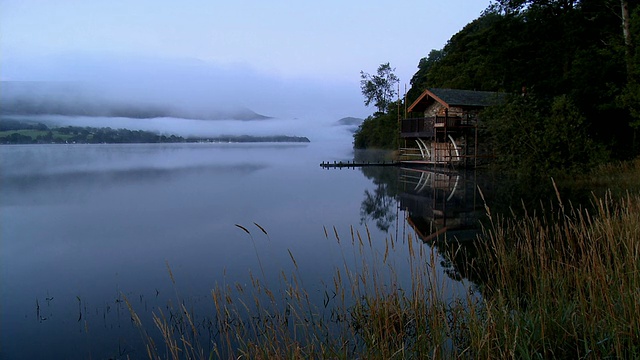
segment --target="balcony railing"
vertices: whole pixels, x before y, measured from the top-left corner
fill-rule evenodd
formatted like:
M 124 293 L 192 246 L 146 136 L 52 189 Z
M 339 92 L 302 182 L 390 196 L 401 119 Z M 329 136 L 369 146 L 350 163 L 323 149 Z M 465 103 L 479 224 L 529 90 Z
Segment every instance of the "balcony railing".
M 435 118 L 409 118 L 401 120 L 401 133 L 402 137 L 430 137 L 434 136 L 434 130 Z
M 426 138 L 434 137 L 435 133 L 435 128 L 441 128 L 445 127 L 453 129 L 462 125 L 469 125 L 469 118 L 436 116 L 437 117 L 409 118 L 401 120 L 401 136 L 405 138 L 411 138 L 415 137 Z
M 459 117 L 435 117 L 435 125 L 433 126 L 440 127 L 455 127 L 460 125 L 462 119 Z

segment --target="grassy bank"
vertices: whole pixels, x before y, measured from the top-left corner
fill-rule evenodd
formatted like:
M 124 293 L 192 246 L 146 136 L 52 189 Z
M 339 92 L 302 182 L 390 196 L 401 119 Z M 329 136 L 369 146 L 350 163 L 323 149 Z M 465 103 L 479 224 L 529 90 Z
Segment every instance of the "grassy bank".
M 593 169 L 588 173 L 582 176 L 574 177 L 570 179 L 565 179 L 565 181 L 570 182 L 572 186 L 578 186 L 587 189 L 609 189 L 614 195 L 614 197 L 619 197 L 624 195 L 628 191 L 635 193 L 640 193 L 640 158 L 636 158 L 635 160 L 622 162 L 616 162 L 603 164 Z
M 482 286 L 485 300 L 479 316 L 468 316 L 472 323 L 469 327 L 470 348 L 481 357 L 604 358 L 638 358 L 640 351 L 640 195 L 628 195 L 615 200 L 609 195 L 594 199 L 595 211 L 568 207 L 560 202 L 557 209 L 552 209 L 518 219 L 492 219 L 491 228 L 485 230 L 486 236 L 477 266 L 486 270 L 486 280 Z
M 516 358 L 640 358 L 640 194 L 629 193 L 616 197 L 609 194 L 593 197 L 593 207 L 579 208 L 563 202 L 560 195 L 546 207 L 515 219 L 496 216 L 487 206 L 488 224 L 478 242 L 479 256 L 469 262 L 483 280 L 476 291 L 449 297 L 448 283 L 436 270 L 439 261 L 434 249 L 423 244 L 410 234 L 401 239 L 388 238 L 382 248 L 368 234 L 352 229 L 347 236 L 341 236 L 335 228 L 325 231 L 326 238 L 344 245 L 343 264 L 335 268 L 333 279 L 323 284 L 304 284 L 294 254 L 290 253 L 292 272 L 281 274 L 279 284 L 266 284 L 256 275 L 250 285 L 224 284 L 212 290 L 213 320 L 208 323 L 210 338 L 202 336 L 205 325 L 197 321 L 184 305 L 175 305 L 153 316 L 155 324 L 142 324 L 130 307 L 148 345 L 149 358 L 196 359 L 204 358 L 287 359 L 327 358 L 333 359 Z M 399 267 L 398 258 L 407 263 Z

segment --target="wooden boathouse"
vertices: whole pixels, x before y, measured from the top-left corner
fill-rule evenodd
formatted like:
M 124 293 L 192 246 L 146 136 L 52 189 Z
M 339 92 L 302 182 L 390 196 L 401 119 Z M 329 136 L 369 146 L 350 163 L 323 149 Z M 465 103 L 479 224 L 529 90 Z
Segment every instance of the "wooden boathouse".
M 500 103 L 504 99 L 505 93 L 451 89 L 431 88 L 426 90 L 406 109 L 409 116 L 401 120 L 400 129 L 401 144 L 400 149 L 400 161 L 407 163 L 417 163 L 459 167 L 474 167 L 490 156 L 489 152 L 481 146 L 478 137 L 478 131 L 481 124 L 479 116 L 481 110 L 488 106 Z

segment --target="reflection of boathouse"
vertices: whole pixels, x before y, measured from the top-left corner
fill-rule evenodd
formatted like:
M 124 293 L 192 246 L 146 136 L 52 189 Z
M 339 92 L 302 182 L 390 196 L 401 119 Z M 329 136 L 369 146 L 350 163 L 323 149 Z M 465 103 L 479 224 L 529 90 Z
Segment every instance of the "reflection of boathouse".
M 401 137 L 404 141 L 404 145 L 401 149 L 402 160 L 440 165 L 475 166 L 480 158 L 486 158 L 488 154 L 480 146 L 478 139 L 479 114 L 482 109 L 498 102 L 502 99 L 504 94 L 492 92 L 449 89 L 440 89 L 432 88 L 424 91 L 407 109 L 409 113 L 418 114 L 420 116 L 403 119 L 401 123 Z
M 417 168 L 400 168 L 400 188 L 398 199 L 400 208 L 406 211 L 408 223 L 412 226 L 420 238 L 425 242 L 439 240 L 446 233 L 449 238 L 454 237 L 461 241 L 472 240 L 475 236 L 475 230 L 478 224 L 478 214 L 482 212 L 481 202 L 476 189 L 474 174 L 470 172 L 437 171 L 433 169 Z

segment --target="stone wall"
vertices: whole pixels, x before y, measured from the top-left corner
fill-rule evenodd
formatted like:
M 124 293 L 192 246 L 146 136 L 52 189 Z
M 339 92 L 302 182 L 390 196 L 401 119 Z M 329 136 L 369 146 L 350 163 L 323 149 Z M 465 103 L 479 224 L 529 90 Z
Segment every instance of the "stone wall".
M 441 103 L 435 102 L 427 108 L 424 112 L 424 117 L 445 116 L 448 112 L 448 116 L 453 117 L 461 117 L 468 116 L 473 119 L 475 119 L 480 111 L 477 109 L 465 109 L 461 107 L 452 106 L 447 110 Z

